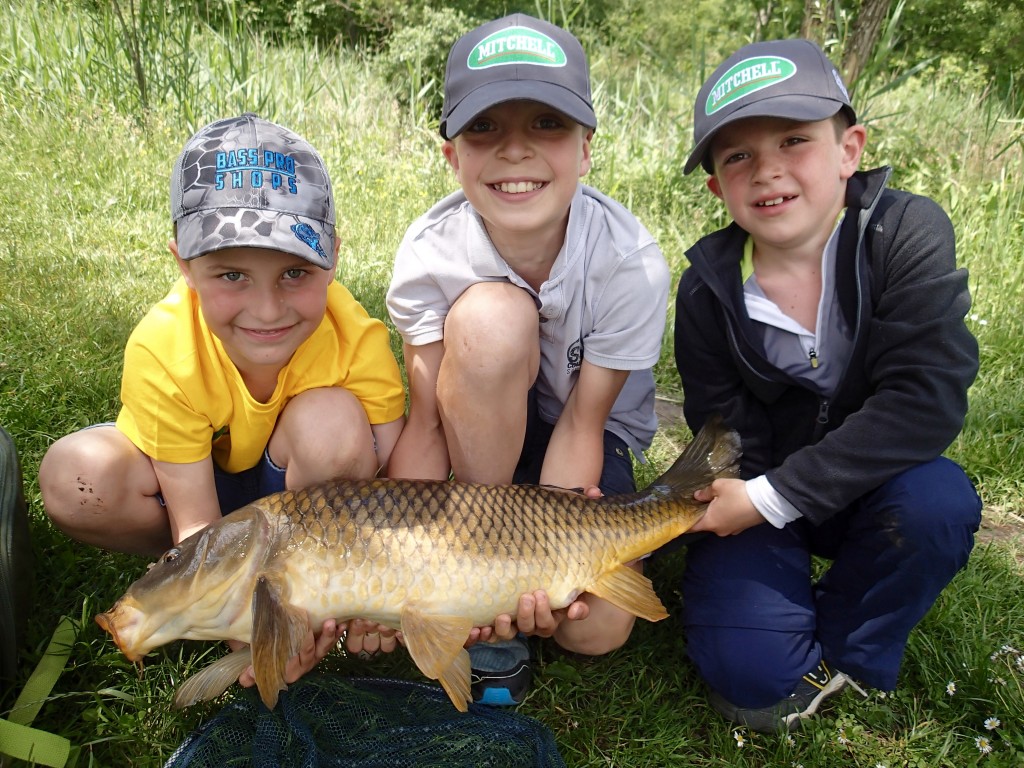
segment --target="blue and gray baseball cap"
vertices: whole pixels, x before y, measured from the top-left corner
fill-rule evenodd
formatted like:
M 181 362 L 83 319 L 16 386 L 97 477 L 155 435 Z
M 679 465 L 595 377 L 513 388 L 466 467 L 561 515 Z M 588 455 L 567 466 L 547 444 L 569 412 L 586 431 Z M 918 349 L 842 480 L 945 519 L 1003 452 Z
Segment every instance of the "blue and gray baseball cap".
M 698 94 L 694 109 L 694 146 L 684 166 L 683 174 L 690 174 L 700 163 L 708 173 L 713 173 L 709 155 L 710 144 L 718 130 L 736 121 L 751 117 L 774 117 L 810 122 L 831 118 L 840 110 L 846 110 L 852 124 L 856 122 L 856 116 L 839 72 L 817 44 L 805 39 L 787 39 L 754 43 L 740 49 L 722 63 L 704 84 Z
M 326 270 L 334 267 L 335 239 L 335 209 L 329 176 L 322 158 L 310 144 L 292 131 L 250 113 L 209 123 L 189 139 L 174 166 L 170 182 L 171 216 L 175 224 L 179 256 L 186 261 L 217 250 L 243 246 L 271 249 L 294 254 Z
M 496 105 L 513 100 L 531 100 L 550 106 L 588 128 L 596 129 L 596 118 L 593 108 L 587 59 L 578 39 L 562 28 L 525 14 L 514 14 L 480 25 L 456 41 L 448 56 L 445 78 L 445 90 L 440 129 L 441 136 L 449 140 L 461 134 L 478 114 Z

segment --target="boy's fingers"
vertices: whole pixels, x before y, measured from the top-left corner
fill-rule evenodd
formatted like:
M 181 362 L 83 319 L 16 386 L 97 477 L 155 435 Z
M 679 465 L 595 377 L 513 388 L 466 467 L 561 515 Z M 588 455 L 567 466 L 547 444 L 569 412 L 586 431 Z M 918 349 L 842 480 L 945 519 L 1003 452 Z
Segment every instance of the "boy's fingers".
M 241 686 L 247 688 L 255 685 L 255 675 L 253 666 L 249 666 L 239 677 L 238 681 Z
M 507 640 L 513 638 L 517 631 L 517 624 L 513 620 L 511 616 L 507 614 L 503 614 L 496 617 L 493 630 L 487 640 Z

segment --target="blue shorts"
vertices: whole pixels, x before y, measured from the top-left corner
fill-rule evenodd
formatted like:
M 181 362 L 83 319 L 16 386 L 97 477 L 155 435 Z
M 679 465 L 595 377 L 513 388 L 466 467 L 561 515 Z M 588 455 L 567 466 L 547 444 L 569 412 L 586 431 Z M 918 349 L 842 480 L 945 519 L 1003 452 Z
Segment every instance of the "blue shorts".
M 531 388 L 528 399 L 527 426 L 523 449 L 513 477 L 513 484 L 538 484 L 545 455 L 555 426 L 541 419 L 537 410 L 534 390 Z M 635 492 L 636 488 L 632 462 L 628 446 L 624 440 L 609 431 L 604 430 L 604 457 L 599 487 L 605 495 L 612 495 Z
M 222 514 L 227 514 L 269 494 L 285 490 L 285 476 L 286 470 L 276 465 L 269 456 L 269 450 L 265 449 L 259 463 L 253 467 L 234 474 L 225 472 L 214 461 L 214 476 L 219 503 Z

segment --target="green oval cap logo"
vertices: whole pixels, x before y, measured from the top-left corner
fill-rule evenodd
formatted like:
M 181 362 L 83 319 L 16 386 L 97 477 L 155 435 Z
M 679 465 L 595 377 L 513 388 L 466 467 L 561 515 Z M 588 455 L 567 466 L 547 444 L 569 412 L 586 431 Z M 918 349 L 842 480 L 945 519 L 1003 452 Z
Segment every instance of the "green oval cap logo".
M 538 31 L 525 27 L 510 27 L 490 35 L 475 46 L 468 57 L 467 66 L 472 70 L 479 70 L 491 67 L 512 64 L 528 64 L 538 66 L 561 67 L 566 66 L 566 55 L 562 48 L 550 37 Z
M 715 84 L 708 96 L 705 107 L 705 113 L 709 116 L 723 108 L 756 92 L 789 79 L 797 73 L 797 67 L 793 62 L 785 58 L 774 56 L 764 56 L 746 59 L 738 63 L 727 71 Z

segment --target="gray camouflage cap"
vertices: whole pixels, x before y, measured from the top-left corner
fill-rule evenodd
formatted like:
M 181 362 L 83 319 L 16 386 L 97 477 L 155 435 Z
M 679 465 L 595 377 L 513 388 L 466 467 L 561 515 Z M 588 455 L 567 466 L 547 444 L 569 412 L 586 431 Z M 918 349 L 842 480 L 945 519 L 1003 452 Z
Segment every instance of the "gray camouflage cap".
M 515 100 L 532 100 L 554 108 L 587 128 L 595 129 L 597 123 L 593 108 L 587 59 L 579 40 L 567 31 L 550 23 L 522 13 L 517 13 L 481 25 L 462 36 L 452 47 L 447 60 L 440 132 L 445 139 L 451 139 L 463 132 L 476 115 L 496 105 Z
M 335 247 L 335 210 L 330 179 L 322 158 L 310 144 L 292 131 L 250 113 L 209 123 L 188 140 L 173 169 L 170 186 L 171 216 L 176 225 L 179 257 L 187 261 L 216 250 L 244 246 L 272 249 L 294 254 L 324 269 L 333 268 Z
M 741 48 L 723 62 L 703 85 L 697 96 L 694 108 L 694 146 L 684 166 L 684 176 L 701 164 L 708 173 L 713 173 L 709 152 L 711 141 L 720 129 L 736 121 L 750 117 L 776 117 L 809 123 L 830 118 L 845 108 L 852 124 L 856 122 L 856 116 L 839 72 L 816 43 L 805 39 L 786 39 L 754 43 Z

